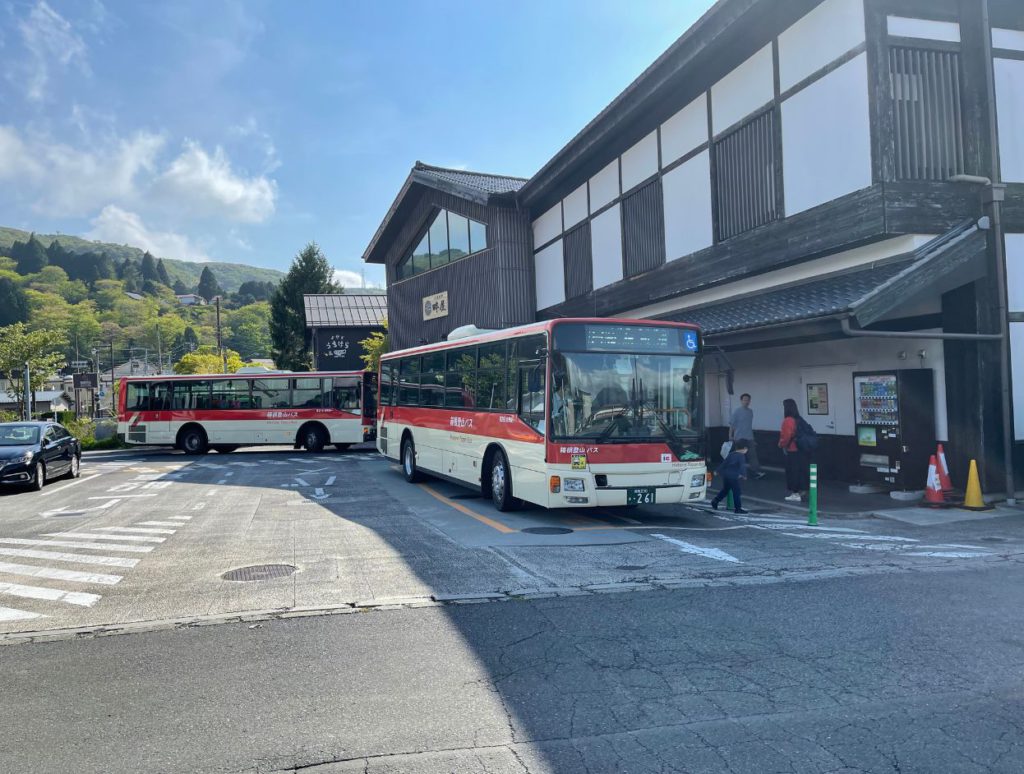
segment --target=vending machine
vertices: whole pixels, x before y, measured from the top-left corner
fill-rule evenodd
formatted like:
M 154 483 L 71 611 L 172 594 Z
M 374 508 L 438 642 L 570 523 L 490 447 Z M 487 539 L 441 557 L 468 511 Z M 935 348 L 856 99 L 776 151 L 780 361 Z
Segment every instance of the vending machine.
M 936 449 L 933 369 L 901 369 L 890 371 L 854 373 L 855 428 L 861 483 L 877 483 L 905 490 L 916 490 L 925 488 L 929 457 Z

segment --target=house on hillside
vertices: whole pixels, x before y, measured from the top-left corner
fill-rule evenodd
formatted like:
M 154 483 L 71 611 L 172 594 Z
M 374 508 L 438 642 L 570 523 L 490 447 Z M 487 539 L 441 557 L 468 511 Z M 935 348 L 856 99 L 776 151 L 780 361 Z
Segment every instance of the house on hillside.
M 202 305 L 208 305 L 205 299 L 198 295 L 193 293 L 189 293 L 187 294 L 176 294 L 176 298 L 179 305 L 185 306 Z

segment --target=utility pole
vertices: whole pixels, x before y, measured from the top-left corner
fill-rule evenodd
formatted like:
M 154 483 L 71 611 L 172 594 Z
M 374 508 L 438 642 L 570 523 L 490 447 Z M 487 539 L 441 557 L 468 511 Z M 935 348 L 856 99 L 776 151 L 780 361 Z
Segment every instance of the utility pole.
M 157 328 L 158 360 L 158 374 L 163 374 L 162 348 L 161 337 L 160 333 L 159 322 L 157 322 Z
M 31 412 L 32 398 L 29 363 L 25 362 L 24 365 L 24 421 L 31 421 L 32 417 Z
M 111 416 L 116 417 L 115 400 L 114 396 L 115 392 L 114 388 L 115 382 L 115 371 L 114 356 L 113 339 L 111 339 L 109 343 L 110 350 L 111 374 L 111 385 L 110 389 L 111 399 Z
M 220 305 L 220 296 L 218 295 L 215 300 L 216 302 L 216 319 L 217 343 L 218 351 L 220 355 L 222 363 L 222 373 L 227 373 L 226 358 L 222 344 Z

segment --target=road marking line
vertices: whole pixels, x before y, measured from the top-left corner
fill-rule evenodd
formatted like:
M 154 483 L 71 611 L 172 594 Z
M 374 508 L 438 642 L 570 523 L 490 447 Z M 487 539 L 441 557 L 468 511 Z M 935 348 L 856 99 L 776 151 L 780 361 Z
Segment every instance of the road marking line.
M 200 502 L 193 505 L 192 510 L 195 511 L 201 510 L 205 508 L 206 507 L 206 503 L 204 502 Z
M 177 521 L 145 521 L 138 524 L 145 526 L 165 527 L 170 526 L 181 526 Z M 175 516 L 169 518 L 176 519 L 182 518 L 189 519 L 192 517 L 179 517 Z
M 63 552 L 56 552 L 27 549 L 0 548 L 0 555 L 27 558 L 43 559 L 47 560 L 132 568 L 138 563 L 139 559 L 92 555 L 75 554 Z
M 161 480 L 159 481 L 154 481 L 144 484 L 142 488 L 145 489 L 164 489 L 172 485 L 173 481 Z
M 46 491 L 37 495 L 43 497 L 52 495 L 60 492 L 69 487 L 92 480 L 99 477 L 102 474 L 95 474 L 90 476 L 77 479 L 68 483 L 63 486 Z
M 88 573 L 76 571 L 0 562 L 0 572 L 17 575 L 68 581 L 109 585 L 117 584 L 122 578 L 121 576 L 99 573 Z
M 0 538 L 0 544 L 29 545 L 62 547 L 67 548 L 77 548 L 100 549 L 111 551 L 117 551 L 143 553 L 153 551 L 153 546 L 146 546 L 115 544 L 107 544 L 84 542 L 14 538 Z
M 847 540 L 853 539 L 867 541 L 897 542 L 916 543 L 921 542 L 916 539 L 892 536 L 861 534 L 824 534 L 790 533 L 786 532 L 785 535 L 801 538 L 820 539 Z
M 713 548 L 704 548 L 660 534 L 656 533 L 651 536 L 673 544 L 685 552 L 699 555 L 714 559 L 735 563 L 742 563 L 737 558 L 719 549 Z
M 337 476 L 333 475 L 329 477 L 325 483 L 325 486 L 329 486 L 333 485 L 336 480 L 336 477 Z
M 171 535 L 175 534 L 176 530 L 170 529 L 143 527 L 99 527 L 94 529 L 103 531 L 148 534 L 167 534 Z
M 27 585 L 0 582 L 0 594 L 6 594 L 19 597 L 52 601 L 63 601 L 68 603 L 86 607 L 90 607 L 102 598 L 101 595 L 82 592 L 72 592 L 44 587 L 26 586 Z
M 225 478 L 226 479 L 222 479 L 217 482 L 218 485 L 223 485 L 227 483 L 227 479 Z
M 40 614 L 4 607 L 0 607 L 0 621 L 6 621 L 27 620 L 44 617 Z
M 63 506 L 57 509 L 42 512 L 40 515 L 44 517 L 48 517 L 57 515 L 64 516 L 78 515 L 90 512 L 108 509 L 119 503 L 121 499 L 108 499 L 108 501 L 92 508 L 83 508 L 70 511 L 66 510 L 67 506 Z
M 218 494 L 218 490 L 216 489 L 211 489 L 207 491 L 206 496 L 214 496 Z
M 126 494 L 120 493 L 115 495 L 93 496 L 88 497 L 89 500 L 108 500 L 113 497 L 120 498 L 129 498 L 152 497 L 158 496 L 156 493 L 140 494 Z
M 222 474 L 226 477 L 230 477 L 234 475 L 234 471 L 229 471 Z
M 64 532 L 62 533 L 44 533 L 46 537 L 67 538 L 77 538 L 90 540 L 94 539 L 109 540 L 121 540 L 135 542 L 149 542 L 162 543 L 166 538 L 135 536 L 116 536 L 79 532 Z
M 418 486 L 435 498 L 462 513 L 496 530 L 505 534 L 514 533 L 518 531 L 508 527 L 503 524 L 476 512 L 462 505 L 451 500 L 437 492 L 427 485 L 419 484 Z
M 139 483 L 133 482 L 126 482 L 107 489 L 108 492 L 118 492 L 116 493 L 128 492 L 139 487 Z
M 295 476 L 295 480 L 299 485 L 304 486 L 309 486 L 308 482 L 301 478 Z
M 903 554 L 907 556 L 922 556 L 940 558 L 973 558 L 992 555 L 991 553 L 985 552 L 953 551 L 912 551 Z

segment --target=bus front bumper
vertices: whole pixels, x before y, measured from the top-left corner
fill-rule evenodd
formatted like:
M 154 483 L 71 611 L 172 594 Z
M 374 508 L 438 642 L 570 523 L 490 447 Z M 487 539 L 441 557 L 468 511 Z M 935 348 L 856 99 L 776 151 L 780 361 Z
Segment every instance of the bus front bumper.
M 621 475 L 565 470 L 552 471 L 548 478 L 548 507 L 557 508 L 601 507 L 675 504 L 704 501 L 707 494 L 706 468 L 694 467 L 672 472 L 667 475 L 663 472 L 644 474 Z

